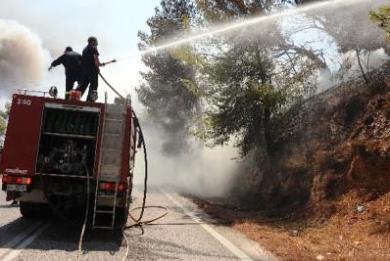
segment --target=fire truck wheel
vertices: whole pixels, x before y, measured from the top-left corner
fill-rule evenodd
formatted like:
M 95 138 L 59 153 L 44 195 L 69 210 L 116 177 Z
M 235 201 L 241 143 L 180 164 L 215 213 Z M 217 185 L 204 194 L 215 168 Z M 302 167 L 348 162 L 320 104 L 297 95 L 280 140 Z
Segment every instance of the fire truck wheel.
M 51 211 L 49 206 L 47 204 L 43 204 L 26 202 L 20 202 L 20 211 L 23 217 L 28 218 L 36 218 L 47 217 L 51 215 Z

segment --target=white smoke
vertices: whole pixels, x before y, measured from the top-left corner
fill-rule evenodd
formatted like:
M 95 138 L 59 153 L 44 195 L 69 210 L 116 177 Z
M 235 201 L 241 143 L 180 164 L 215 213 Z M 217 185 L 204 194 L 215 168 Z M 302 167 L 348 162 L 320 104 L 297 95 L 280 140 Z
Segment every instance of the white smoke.
M 171 188 L 181 193 L 194 195 L 202 197 L 222 197 L 228 193 L 239 170 L 240 164 L 237 160 L 239 156 L 238 150 L 229 145 L 223 146 L 217 146 L 213 148 L 209 148 L 205 146 L 198 141 L 192 140 L 189 150 L 174 156 L 166 155 L 162 148 L 163 143 L 166 142 L 163 132 L 160 128 L 147 121 L 143 121 L 141 116 L 141 123 L 145 136 L 148 153 L 149 171 L 149 177 L 150 185 L 165 188 Z M 143 180 L 143 153 L 139 152 L 136 161 L 136 167 L 135 184 L 142 184 Z
M 38 83 L 43 77 L 49 55 L 47 51 L 42 47 L 42 43 L 38 36 L 25 26 L 15 21 L 0 19 L 0 97 L 4 99 L 5 96 L 19 88 L 22 89 L 30 88 Z
M 353 78 L 362 74 L 362 69 L 366 73 L 378 68 L 390 58 L 385 52 L 383 48 L 372 51 L 362 51 L 357 54 L 357 52 L 352 50 L 342 54 L 341 60 L 343 65 L 349 69 L 347 74 L 348 78 Z M 358 57 L 360 60 L 360 66 L 359 64 Z
M 239 167 L 238 163 L 234 158 L 238 157 L 237 150 L 229 146 L 219 146 L 212 149 L 205 147 L 191 153 L 184 154 L 174 157 L 165 157 L 163 153 L 152 146 L 150 152 L 150 165 L 151 185 L 163 186 L 167 186 L 174 189 L 179 192 L 186 194 L 191 194 L 203 197 L 222 197 L 228 193 Z

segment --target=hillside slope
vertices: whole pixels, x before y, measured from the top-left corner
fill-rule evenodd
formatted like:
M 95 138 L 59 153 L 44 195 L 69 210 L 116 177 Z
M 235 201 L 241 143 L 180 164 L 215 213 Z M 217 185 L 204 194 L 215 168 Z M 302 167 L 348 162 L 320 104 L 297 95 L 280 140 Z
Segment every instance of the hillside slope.
M 371 74 L 372 84 L 366 84 L 358 80 L 347 83 L 311 99 L 293 109 L 286 114 L 283 132 L 279 132 L 276 124 L 272 143 L 273 147 L 272 153 L 267 159 L 261 148 L 251 153 L 244 170 L 237 181 L 229 200 L 213 199 L 209 201 L 196 200 L 210 215 L 226 221 L 236 228 L 287 260 L 390 260 L 390 94 L 389 63 L 380 70 Z
M 334 199 L 353 188 L 365 188 L 369 192 L 382 194 L 390 190 L 390 178 L 387 170 L 390 169 L 390 153 L 389 149 L 390 135 L 390 115 L 389 84 L 390 80 L 386 79 L 386 75 L 390 75 L 390 64 L 386 64 L 381 70 L 370 75 L 373 80 L 370 84 L 366 84 L 362 81 L 349 82 L 311 99 L 302 104 L 295 107 L 285 114 L 283 121 L 273 125 L 272 150 L 268 157 L 260 148 L 252 152 L 245 164 L 245 168 L 236 183 L 241 184 L 232 191 L 233 198 L 242 197 L 249 208 L 271 209 L 280 210 L 293 208 L 306 207 L 310 204 L 314 206 L 320 201 Z M 243 201 L 238 201 L 241 207 Z

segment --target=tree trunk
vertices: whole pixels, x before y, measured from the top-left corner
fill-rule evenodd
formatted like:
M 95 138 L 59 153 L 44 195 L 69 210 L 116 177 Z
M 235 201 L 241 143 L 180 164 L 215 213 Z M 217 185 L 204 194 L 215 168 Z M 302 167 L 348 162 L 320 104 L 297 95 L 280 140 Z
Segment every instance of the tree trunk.
M 370 82 L 369 79 L 366 74 L 363 67 L 360 57 L 360 50 L 355 49 L 356 54 L 359 67 L 361 71 L 363 79 L 364 79 L 366 83 L 369 83 Z

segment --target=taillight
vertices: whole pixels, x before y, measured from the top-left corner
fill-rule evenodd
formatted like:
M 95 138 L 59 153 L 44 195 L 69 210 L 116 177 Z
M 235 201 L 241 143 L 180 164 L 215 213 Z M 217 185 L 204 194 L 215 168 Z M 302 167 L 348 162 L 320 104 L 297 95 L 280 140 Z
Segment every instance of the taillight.
M 11 176 L 3 176 L 2 179 L 2 183 L 5 184 L 13 184 L 26 185 L 30 185 L 32 182 L 32 178 L 30 177 L 23 177 L 17 176 L 19 177 Z
M 115 183 L 103 182 L 101 183 L 100 184 L 100 189 L 110 191 L 114 191 L 115 189 Z
M 101 190 L 111 191 L 115 191 L 115 188 L 116 184 L 112 182 L 102 182 L 101 184 L 100 182 L 100 186 L 99 184 Z M 127 187 L 126 184 L 127 183 L 119 183 L 118 187 L 118 191 L 121 192 L 125 191 Z
M 16 180 L 16 184 L 22 184 L 23 182 L 23 178 L 21 177 L 17 177 Z
M 118 186 L 118 191 L 120 192 L 124 192 L 126 189 L 127 188 L 126 183 L 120 183 Z
M 2 178 L 2 182 L 3 184 L 12 183 L 12 177 L 10 176 L 3 176 Z
M 23 184 L 29 185 L 33 182 L 32 181 L 31 177 L 27 177 L 25 178 L 24 179 Z

